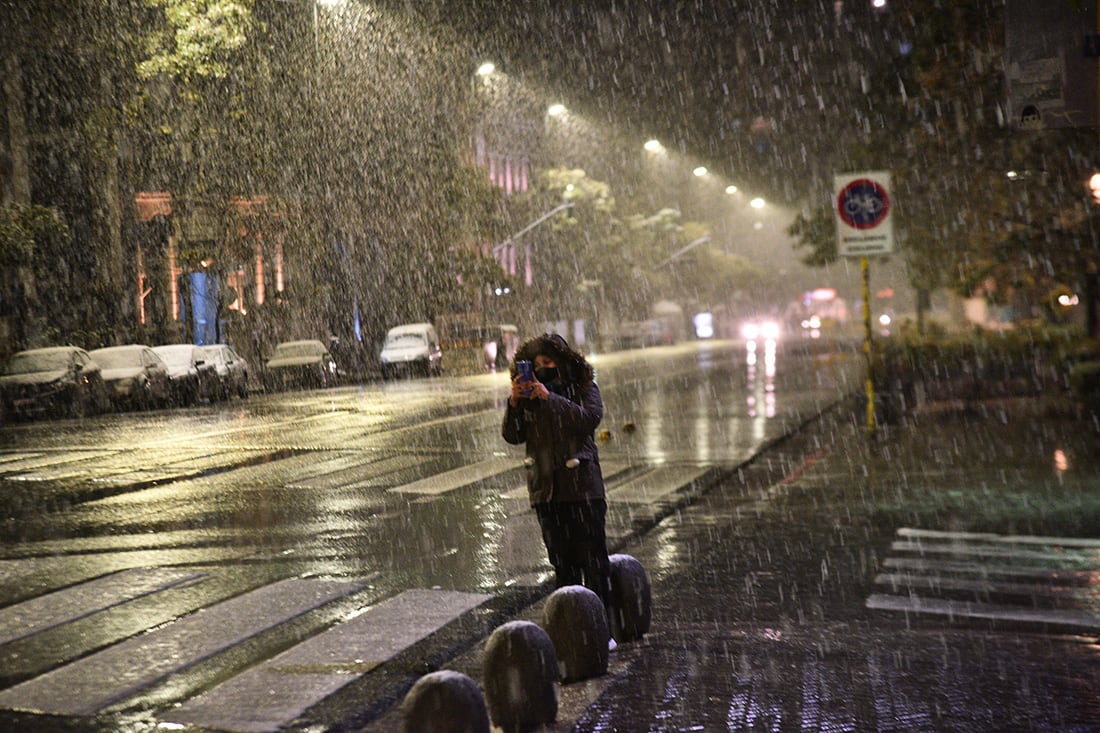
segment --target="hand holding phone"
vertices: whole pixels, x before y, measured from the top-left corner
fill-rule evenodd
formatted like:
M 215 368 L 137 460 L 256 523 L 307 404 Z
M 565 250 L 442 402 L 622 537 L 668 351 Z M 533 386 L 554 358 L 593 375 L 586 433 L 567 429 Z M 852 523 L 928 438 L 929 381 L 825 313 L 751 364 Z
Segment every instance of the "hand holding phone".
M 516 362 L 516 377 L 513 384 L 513 398 L 519 398 L 530 399 L 532 390 L 534 387 L 535 381 L 532 362 L 525 360 L 520 360 Z
M 520 381 L 524 381 L 529 382 L 534 380 L 533 369 L 532 362 L 527 360 L 520 360 L 516 362 L 517 371 L 517 375 Z

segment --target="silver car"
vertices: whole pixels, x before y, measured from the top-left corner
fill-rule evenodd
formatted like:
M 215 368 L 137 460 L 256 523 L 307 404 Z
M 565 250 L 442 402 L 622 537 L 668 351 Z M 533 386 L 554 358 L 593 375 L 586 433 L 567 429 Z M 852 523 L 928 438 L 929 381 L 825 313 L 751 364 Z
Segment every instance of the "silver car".
M 203 347 L 191 344 L 175 344 L 152 347 L 154 351 L 162 358 L 167 365 L 172 379 L 174 400 L 183 405 L 191 405 L 203 399 L 214 400 L 218 395 L 218 382 L 215 367 L 209 360 Z
M 151 347 L 144 345 L 125 345 L 92 350 L 89 355 L 101 366 L 103 379 L 112 402 L 118 407 L 129 407 L 142 409 L 165 405 L 170 401 L 172 386 L 168 366 Z
M 5 416 L 23 417 L 27 418 L 51 414 L 81 417 L 92 412 L 106 411 L 110 406 L 100 367 L 83 348 L 72 346 L 29 349 L 14 354 L 0 372 L 0 412 Z
M 249 388 L 250 366 L 247 361 L 236 352 L 231 346 L 223 344 L 203 346 L 210 361 L 214 366 L 217 374 L 221 398 L 228 399 L 230 395 L 235 394 L 242 398 L 247 397 Z

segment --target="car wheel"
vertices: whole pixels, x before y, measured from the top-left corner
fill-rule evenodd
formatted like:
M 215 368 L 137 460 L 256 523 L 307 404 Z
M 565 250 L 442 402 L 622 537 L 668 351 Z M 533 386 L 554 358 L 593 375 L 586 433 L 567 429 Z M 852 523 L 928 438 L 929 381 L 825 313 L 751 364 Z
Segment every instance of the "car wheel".
M 148 410 L 152 408 L 154 402 L 151 385 L 148 381 L 144 381 L 143 383 L 137 386 L 134 393 L 133 402 L 134 407 L 138 410 Z
M 69 413 L 72 418 L 83 418 L 88 415 L 89 410 L 90 398 L 86 391 L 81 389 L 77 389 L 74 394 L 69 406 Z
M 111 410 L 113 405 L 110 396 L 104 383 L 100 381 L 93 383 L 91 390 L 92 394 L 91 404 L 96 414 L 100 414 L 105 413 Z

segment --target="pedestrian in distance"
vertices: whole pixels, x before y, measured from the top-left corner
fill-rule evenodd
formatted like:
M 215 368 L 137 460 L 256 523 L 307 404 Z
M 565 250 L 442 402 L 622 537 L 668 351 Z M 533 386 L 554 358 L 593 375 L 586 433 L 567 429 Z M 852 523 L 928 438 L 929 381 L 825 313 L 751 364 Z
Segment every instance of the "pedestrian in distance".
M 603 403 L 592 366 L 558 334 L 545 334 L 527 340 L 518 348 L 511 368 L 512 382 L 502 428 L 503 439 L 510 444 L 525 444 L 527 481 L 530 502 L 536 512 L 546 550 L 556 576 L 556 586 L 582 585 L 593 591 L 608 608 L 611 597 L 610 569 L 605 530 L 607 502 L 594 433 L 603 418 Z

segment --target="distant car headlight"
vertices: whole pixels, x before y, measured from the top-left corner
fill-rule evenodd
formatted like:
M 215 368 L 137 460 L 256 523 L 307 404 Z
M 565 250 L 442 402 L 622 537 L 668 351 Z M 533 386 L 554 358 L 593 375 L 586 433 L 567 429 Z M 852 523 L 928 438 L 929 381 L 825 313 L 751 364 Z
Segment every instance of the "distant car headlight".
M 770 340 L 774 340 L 778 338 L 780 334 L 780 327 L 777 321 L 758 321 L 748 322 L 742 325 L 741 332 L 743 338 L 747 340 L 754 341 L 759 339 Z

